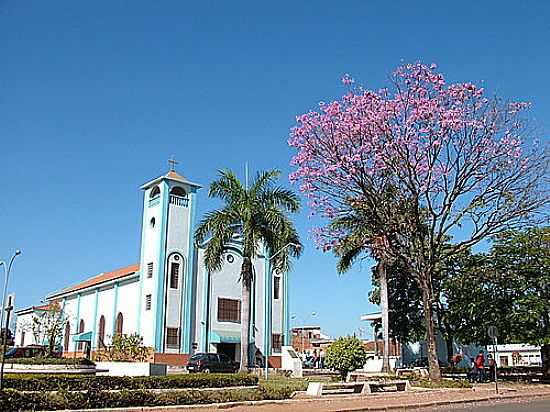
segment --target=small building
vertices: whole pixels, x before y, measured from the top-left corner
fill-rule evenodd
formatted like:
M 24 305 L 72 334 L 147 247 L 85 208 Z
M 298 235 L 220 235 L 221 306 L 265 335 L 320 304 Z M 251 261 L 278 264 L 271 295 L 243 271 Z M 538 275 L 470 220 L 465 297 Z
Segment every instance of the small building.
M 21 309 L 14 312 L 17 317 L 15 332 L 14 346 L 21 346 L 38 345 L 43 343 L 40 337 L 33 333 L 33 324 L 35 323 L 35 319 L 43 315 L 48 310 L 49 306 L 48 304 L 43 304 L 45 305 L 33 306 Z
M 292 338 L 292 345 L 296 352 L 300 353 L 307 352 L 311 352 L 315 349 L 319 349 L 321 341 L 330 340 L 330 337 L 322 333 L 320 326 L 304 326 L 302 327 L 296 327 L 292 328 L 291 332 Z
M 527 366 L 542 366 L 541 348 L 538 346 L 527 344 L 503 344 L 501 345 L 496 345 L 496 361 L 498 367 Z M 487 348 L 488 353 L 494 353 L 495 351 L 494 345 L 489 345 Z

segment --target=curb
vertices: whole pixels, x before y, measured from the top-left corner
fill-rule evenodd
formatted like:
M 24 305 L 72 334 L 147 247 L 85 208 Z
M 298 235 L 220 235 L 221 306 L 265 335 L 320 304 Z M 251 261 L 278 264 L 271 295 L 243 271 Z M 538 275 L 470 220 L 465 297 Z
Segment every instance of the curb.
M 309 403 L 318 401 L 324 398 L 306 398 L 302 399 L 268 400 L 231 402 L 188 405 L 146 406 L 115 408 L 89 409 L 67 410 L 62 412 L 167 412 L 171 411 L 175 412 L 211 409 L 226 410 L 242 406 L 281 405 L 297 403 Z M 495 401 L 513 401 L 525 399 L 550 399 L 550 391 L 518 394 L 510 395 L 493 395 L 472 399 L 464 399 L 441 401 L 436 401 L 413 403 L 406 405 L 377 406 L 371 407 L 367 406 L 346 408 L 338 409 L 337 412 L 378 412 L 418 410 L 433 407 L 453 405 L 469 404 L 474 405 L 480 403 Z M 337 400 L 357 400 L 357 397 L 338 397 Z M 325 398 L 325 400 L 335 400 L 335 398 Z M 43 411 L 46 412 L 61 412 L 59 411 Z
M 513 395 L 509 396 L 499 396 L 495 395 L 482 398 L 472 399 L 467 399 L 444 401 L 435 401 L 405 405 L 397 405 L 381 407 L 372 407 L 348 408 L 338 410 L 337 412 L 376 412 L 399 411 L 417 410 L 432 407 L 466 404 L 474 405 L 480 403 L 495 401 L 512 401 L 526 399 L 542 399 L 546 398 L 550 399 L 550 393 L 536 393 L 534 394 Z

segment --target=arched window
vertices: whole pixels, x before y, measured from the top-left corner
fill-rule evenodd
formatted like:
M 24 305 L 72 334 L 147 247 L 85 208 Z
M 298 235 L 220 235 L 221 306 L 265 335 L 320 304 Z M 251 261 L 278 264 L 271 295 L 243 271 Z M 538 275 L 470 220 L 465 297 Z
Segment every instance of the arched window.
M 82 333 L 84 332 L 85 324 L 84 320 L 82 319 L 81 319 L 79 324 L 79 328 L 78 333 Z M 79 342 L 78 345 L 78 351 L 82 351 L 84 347 L 84 342 Z
M 170 256 L 168 260 L 168 271 L 169 269 L 168 276 L 169 274 L 168 280 L 169 282 L 168 287 L 171 289 L 178 289 L 179 287 L 180 280 L 182 277 L 183 257 L 177 253 Z
M 70 336 L 70 322 L 67 321 L 65 325 L 64 344 L 64 351 L 67 352 L 68 352 L 69 348 Z
M 151 189 L 149 196 L 151 199 L 156 197 L 160 195 L 160 190 L 158 186 L 156 186 Z
M 180 186 L 176 186 L 172 188 L 170 192 L 171 194 L 176 196 L 185 197 L 187 194 L 185 190 L 181 187 Z
M 119 312 L 116 319 L 115 326 L 115 335 L 122 335 L 123 331 L 123 316 L 121 312 Z
M 104 338 L 105 340 L 105 318 L 102 314 L 99 321 L 98 333 L 97 344 L 98 348 L 102 348 L 105 347 Z

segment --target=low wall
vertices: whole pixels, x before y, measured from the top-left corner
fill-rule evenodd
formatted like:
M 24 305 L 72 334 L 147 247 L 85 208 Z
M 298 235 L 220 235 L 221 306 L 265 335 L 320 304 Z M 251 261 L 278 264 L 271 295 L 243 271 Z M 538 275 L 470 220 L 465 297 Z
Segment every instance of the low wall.
M 7 363 L 4 366 L 4 373 L 26 373 L 33 374 L 37 373 L 70 374 L 96 374 L 96 366 L 92 365 L 65 365 L 55 364 L 51 365 L 45 364 L 29 364 Z
M 173 366 L 178 366 L 182 367 L 186 365 L 190 356 L 189 354 L 180 354 L 160 353 L 156 352 L 158 353 L 154 353 L 153 360 L 154 363 L 159 363 L 168 365 Z
M 98 370 L 97 375 L 100 376 L 162 376 L 166 375 L 167 369 L 167 365 L 161 364 L 142 362 L 96 362 L 96 367 Z
M 269 367 L 272 368 L 280 369 L 282 366 L 282 360 L 281 356 L 269 356 L 268 363 L 269 361 Z

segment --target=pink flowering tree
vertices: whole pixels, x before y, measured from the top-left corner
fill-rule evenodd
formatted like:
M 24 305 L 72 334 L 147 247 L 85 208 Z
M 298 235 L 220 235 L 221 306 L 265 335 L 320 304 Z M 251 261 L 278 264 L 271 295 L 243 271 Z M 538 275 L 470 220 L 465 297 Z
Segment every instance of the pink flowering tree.
M 366 208 L 372 218 L 366 223 L 382 242 L 384 256 L 393 255 L 403 260 L 422 291 L 422 296 L 431 379 L 440 380 L 433 317 L 432 279 L 436 270 L 450 254 L 459 253 L 506 230 L 515 229 L 540 219 L 549 198 L 544 179 L 548 164 L 545 148 L 533 140 L 527 117 L 529 103 L 507 102 L 497 97 L 488 97 L 483 89 L 471 83 L 448 84 L 434 65 L 410 64 L 398 68 L 393 74 L 388 88 L 375 91 L 357 87 L 349 76 L 342 78 L 349 91 L 342 97 L 330 103 L 321 103 L 319 109 L 299 116 L 288 143 L 298 151 L 291 162 L 296 168 L 290 179 L 299 182 L 313 212 L 325 219 L 326 225 L 314 230 L 318 246 L 325 251 L 337 250 L 341 241 L 349 236 L 349 232 L 331 223 Z M 365 247 L 370 248 L 375 256 L 381 252 L 374 250 L 379 243 L 365 238 Z M 387 197 L 388 192 L 393 193 L 391 201 Z M 450 238 L 454 247 L 447 247 Z

